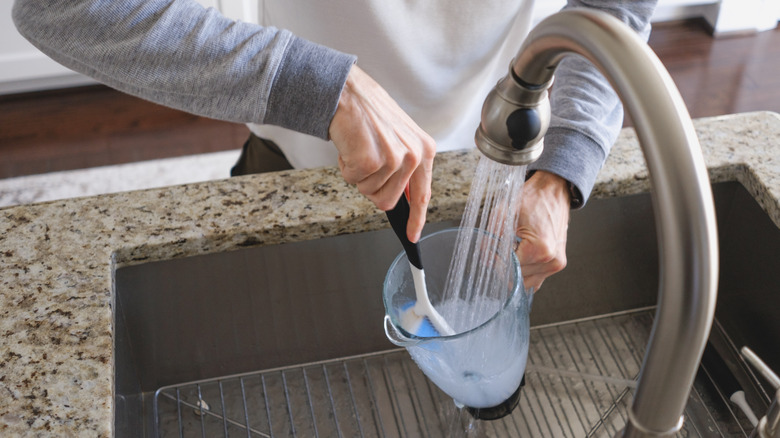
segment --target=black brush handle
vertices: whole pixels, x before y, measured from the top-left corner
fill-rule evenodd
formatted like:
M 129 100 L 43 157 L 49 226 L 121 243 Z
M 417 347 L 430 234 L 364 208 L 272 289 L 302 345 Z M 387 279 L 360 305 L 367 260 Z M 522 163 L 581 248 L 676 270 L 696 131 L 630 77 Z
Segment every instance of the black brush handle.
M 417 243 L 412 243 L 407 236 L 407 225 L 410 213 L 410 207 L 406 197 L 403 193 L 395 207 L 391 210 L 385 211 L 388 219 L 395 233 L 401 242 L 411 264 L 422 271 L 421 252 Z

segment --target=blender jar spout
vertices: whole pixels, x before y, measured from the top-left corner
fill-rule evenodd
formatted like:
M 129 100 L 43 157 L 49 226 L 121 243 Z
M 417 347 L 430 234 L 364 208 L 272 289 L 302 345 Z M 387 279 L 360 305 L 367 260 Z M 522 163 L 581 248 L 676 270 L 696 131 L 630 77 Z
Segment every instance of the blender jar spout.
M 406 348 L 414 346 L 420 343 L 422 341 L 419 339 L 413 339 L 406 336 L 398 330 L 398 328 L 393 324 L 389 315 L 385 315 L 384 320 L 384 326 L 385 332 L 387 339 L 391 341 L 394 345 Z
M 530 34 L 514 59 L 509 72 L 490 93 L 483 106 L 481 123 L 476 135 L 477 146 L 487 157 L 505 164 L 529 164 L 541 154 L 543 137 L 549 123 L 548 89 L 553 79 L 553 73 L 562 58 L 572 53 L 582 55 L 598 67 L 615 89 L 633 120 L 649 172 L 659 245 L 660 271 L 658 305 L 637 388 L 623 437 L 663 437 L 673 435 L 682 425 L 682 415 L 714 318 L 718 271 L 718 248 L 713 199 L 707 171 L 693 125 L 684 103 L 669 74 L 649 47 L 624 23 L 608 14 L 592 10 L 570 9 L 555 14 L 542 21 Z

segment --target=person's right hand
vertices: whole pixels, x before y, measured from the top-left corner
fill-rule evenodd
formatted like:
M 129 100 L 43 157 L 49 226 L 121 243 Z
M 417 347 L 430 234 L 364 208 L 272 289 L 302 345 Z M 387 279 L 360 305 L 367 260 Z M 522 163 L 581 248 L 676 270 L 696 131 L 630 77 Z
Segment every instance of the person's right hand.
M 520 263 L 525 287 L 528 290 L 538 291 L 545 279 L 565 268 L 567 262 L 566 246 L 571 203 L 567 181 L 554 174 L 539 170 L 531 178 L 526 181 L 523 187 L 520 208 L 517 215 L 516 233 L 520 240 L 516 253 Z
M 398 105 L 383 88 L 357 66 L 353 65 L 340 98 L 337 109 L 329 128 L 329 134 L 337 149 L 340 170 L 346 182 L 357 185 L 358 190 L 383 211 L 392 210 L 408 184 L 409 192 L 410 215 L 407 227 L 407 237 L 413 242 L 418 241 L 424 224 L 431 193 L 432 166 L 436 148 L 434 140 L 418 126 Z

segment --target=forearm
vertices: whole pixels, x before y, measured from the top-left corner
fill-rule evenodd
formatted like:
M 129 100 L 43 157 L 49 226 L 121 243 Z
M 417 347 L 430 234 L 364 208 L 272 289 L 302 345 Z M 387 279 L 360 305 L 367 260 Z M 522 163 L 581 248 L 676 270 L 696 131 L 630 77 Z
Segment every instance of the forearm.
M 529 167 L 533 170 L 545 170 L 560 176 L 573 184 L 575 193 L 580 198 L 574 200 L 572 207 L 579 207 L 588 199 L 597 175 L 618 135 L 623 123 L 623 107 L 617 95 L 608 82 L 595 66 L 580 56 L 569 56 L 561 62 L 555 73 L 555 82 L 550 96 L 552 109 L 552 116 L 550 126 L 545 137 L 545 149 L 539 160 Z M 606 0 L 570 1 L 566 7 L 588 7 L 602 10 L 617 17 L 627 24 L 646 40 L 650 31 L 650 18 L 655 7 L 656 0 L 620 2 Z
M 289 32 L 230 20 L 212 9 L 205 9 L 192 0 L 129 0 L 125 1 L 77 0 L 51 1 L 17 0 L 13 12 L 14 22 L 21 33 L 48 56 L 68 67 L 130 94 L 188 112 L 222 120 L 274 124 L 327 139 L 329 124 L 338 103 L 338 97 L 355 58 L 296 37 Z

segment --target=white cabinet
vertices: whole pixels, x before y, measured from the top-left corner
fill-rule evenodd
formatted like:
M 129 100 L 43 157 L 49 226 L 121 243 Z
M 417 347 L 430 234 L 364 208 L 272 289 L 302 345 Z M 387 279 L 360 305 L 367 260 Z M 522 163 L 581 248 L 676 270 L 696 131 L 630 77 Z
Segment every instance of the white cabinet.
M 780 19 L 780 0 L 721 0 L 716 8 L 711 8 L 705 17 L 714 30 L 716 35 L 722 35 L 774 29 Z
M 659 22 L 697 17 L 703 17 L 712 29 L 716 37 L 720 36 L 761 31 L 772 29 L 776 27 L 780 18 L 780 0 L 659 0 L 653 19 L 654 22 Z M 566 0 L 536 0 L 534 16 L 534 23 L 559 10 L 566 4 Z
M 13 1 L 9 0 L 0 0 L 0 94 L 6 94 L 96 83 L 92 79 L 75 72 L 55 62 L 38 50 L 17 32 L 11 17 Z M 257 20 L 257 2 L 253 0 L 196 0 L 207 7 L 214 7 L 230 17 L 252 22 Z
M 17 32 L 11 17 L 12 1 L 0 1 L 0 93 L 18 92 L 43 88 L 51 88 L 88 83 L 92 80 L 75 73 L 50 59 L 38 50 Z
M 780 20 L 780 0 L 660 0 L 657 8 L 655 17 L 657 21 L 701 16 L 706 20 L 716 37 L 745 33 L 758 32 L 775 28 Z

